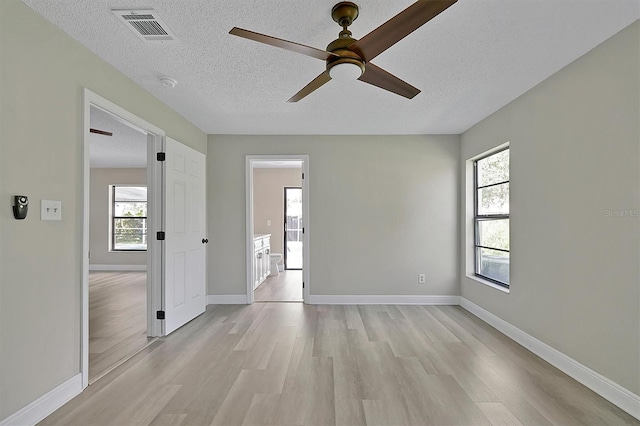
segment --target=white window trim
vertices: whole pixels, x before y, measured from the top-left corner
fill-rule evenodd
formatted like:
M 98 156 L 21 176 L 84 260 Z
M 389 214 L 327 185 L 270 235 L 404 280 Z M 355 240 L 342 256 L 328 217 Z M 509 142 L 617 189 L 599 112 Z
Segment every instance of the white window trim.
M 514 284 L 510 279 L 509 287 L 504 287 L 475 275 L 475 224 L 474 195 L 475 190 L 474 181 L 474 162 L 479 159 L 489 156 L 505 149 L 510 149 L 510 141 L 507 142 L 473 156 L 465 161 L 464 198 L 463 200 L 465 208 L 463 212 L 464 224 L 464 243 L 463 248 L 465 276 L 475 282 L 503 292 L 509 294 Z
M 509 288 L 505 287 L 484 279 L 480 276 L 473 274 L 466 274 L 466 277 L 470 279 L 503 292 L 508 294 L 509 292 L 510 294 L 510 286 Z
M 114 214 L 115 216 L 114 207 L 114 201 L 113 197 L 114 193 L 114 187 L 147 187 L 146 183 L 144 184 L 110 184 L 109 187 L 109 199 L 108 197 L 109 206 L 108 247 L 108 252 L 119 253 L 134 253 L 138 252 L 142 253 L 148 251 L 148 245 L 146 250 L 118 250 L 114 249 L 113 244 L 114 238 L 113 231 Z M 148 215 L 149 202 L 149 198 L 147 194 L 147 213 Z M 149 232 L 148 228 L 146 233 L 150 233 Z

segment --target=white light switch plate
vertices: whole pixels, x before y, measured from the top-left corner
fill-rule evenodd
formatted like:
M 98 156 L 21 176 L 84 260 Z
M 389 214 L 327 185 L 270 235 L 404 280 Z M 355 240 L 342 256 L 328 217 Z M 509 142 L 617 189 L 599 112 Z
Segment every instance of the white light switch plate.
M 41 220 L 61 220 L 61 201 L 49 200 L 41 200 Z

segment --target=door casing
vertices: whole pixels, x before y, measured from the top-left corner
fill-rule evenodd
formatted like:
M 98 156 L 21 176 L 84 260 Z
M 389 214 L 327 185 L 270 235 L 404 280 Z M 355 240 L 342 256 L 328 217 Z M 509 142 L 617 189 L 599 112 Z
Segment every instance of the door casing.
M 246 237 L 245 241 L 246 253 L 245 257 L 246 259 L 246 303 L 251 305 L 254 301 L 253 274 L 254 245 L 253 247 L 254 223 L 253 200 L 253 174 L 254 164 L 261 161 L 302 161 L 302 172 L 304 177 L 302 181 L 303 201 L 302 206 L 305 228 L 303 236 L 303 301 L 308 305 L 311 286 L 310 273 L 310 250 L 311 220 L 309 214 L 309 181 L 310 177 L 309 168 L 309 155 L 248 155 L 245 157 L 246 209 Z

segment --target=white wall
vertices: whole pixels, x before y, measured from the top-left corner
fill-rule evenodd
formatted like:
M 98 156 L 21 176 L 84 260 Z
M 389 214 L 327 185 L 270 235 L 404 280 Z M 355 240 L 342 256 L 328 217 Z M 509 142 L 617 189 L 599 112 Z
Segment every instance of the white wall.
M 245 294 L 245 154 L 309 154 L 309 169 L 308 173 L 310 212 L 307 224 L 310 241 L 311 294 L 332 295 L 366 294 L 375 295 L 458 295 L 458 234 L 459 136 L 228 136 L 210 135 L 208 151 L 208 230 L 210 242 L 208 249 L 209 294 Z M 417 273 L 427 274 L 427 285 L 417 285 Z
M 297 168 L 285 168 L 281 169 L 273 168 L 254 168 L 254 232 L 257 234 L 271 234 L 270 243 L 271 252 L 284 254 L 284 187 L 302 187 L 301 169 Z M 271 225 L 266 224 L 269 219 Z
M 82 89 L 86 87 L 166 131 L 168 135 L 206 153 L 206 135 L 190 123 L 18 0 L 0 0 L 0 11 L 0 266 L 0 420 L 8 416 L 77 374 L 80 367 L 81 268 L 82 262 Z M 41 199 L 62 200 L 62 221 L 41 221 L 38 216 Z M 31 210 L 26 220 L 13 220 L 10 197 L 15 194 L 29 195 Z
M 465 277 L 463 273 L 472 271 L 471 250 L 461 250 L 468 268 L 462 271 L 462 296 L 635 393 L 640 394 L 640 219 L 637 214 L 640 204 L 639 58 L 640 23 L 636 23 L 621 32 L 462 135 L 461 162 L 499 144 L 510 141 L 511 152 L 511 294 L 506 294 Z M 634 211 L 631 216 L 609 216 L 607 211 Z M 467 216 L 462 214 L 462 229 L 470 228 Z M 469 233 L 463 243 L 469 248 L 473 235 Z
M 137 184 L 145 186 L 147 178 L 147 168 L 91 168 L 90 173 L 91 192 L 90 207 L 90 265 L 99 271 L 99 265 L 133 265 L 144 266 L 147 262 L 147 251 L 137 252 L 109 251 L 111 235 L 110 230 L 110 185 L 124 185 Z

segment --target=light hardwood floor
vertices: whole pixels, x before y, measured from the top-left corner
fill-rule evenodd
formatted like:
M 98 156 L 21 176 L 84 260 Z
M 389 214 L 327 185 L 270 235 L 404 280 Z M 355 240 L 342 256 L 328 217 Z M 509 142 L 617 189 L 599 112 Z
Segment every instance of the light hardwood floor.
M 254 301 L 303 301 L 302 290 L 302 270 L 285 270 L 277 276 L 269 277 L 254 291 Z
M 252 305 L 210 305 L 204 314 L 169 336 L 158 340 L 43 421 L 44 425 L 404 425 L 616 425 L 640 423 L 611 404 L 459 307 L 405 306 L 315 306 L 287 303 L 257 303 Z
M 89 277 L 89 381 L 93 382 L 121 362 L 148 344 L 146 329 L 146 272 L 90 272 Z

